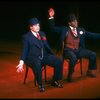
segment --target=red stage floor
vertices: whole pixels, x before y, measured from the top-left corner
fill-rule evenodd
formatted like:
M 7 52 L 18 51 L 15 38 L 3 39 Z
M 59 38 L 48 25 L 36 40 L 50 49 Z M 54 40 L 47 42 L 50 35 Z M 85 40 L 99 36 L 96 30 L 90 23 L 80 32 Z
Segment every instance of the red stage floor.
M 69 83 L 66 81 L 67 75 L 68 65 L 66 62 L 64 63 L 63 74 L 63 80 L 62 80 L 64 87 L 62 88 L 55 88 L 50 86 L 50 84 L 46 83 L 45 84 L 45 92 L 41 93 L 39 91 L 38 87 L 34 87 L 33 81 L 34 77 L 33 73 L 32 72 L 30 68 L 29 72 L 25 86 L 23 83 L 23 80 L 25 72 L 25 71 L 22 73 L 17 73 L 16 70 L 16 66 L 17 66 L 19 61 L 21 48 L 20 43 L 13 41 L 14 42 L 1 41 L 0 44 L 0 98 L 42 98 L 60 98 L 64 99 L 73 98 L 100 98 L 100 54 L 98 51 L 97 54 L 97 63 L 98 69 L 96 72 L 97 74 L 97 78 L 92 78 L 86 77 L 86 72 L 88 64 L 88 61 L 85 59 L 83 59 L 83 74 L 81 77 L 79 64 L 76 65 L 75 71 L 73 75 L 75 82 L 71 83 Z M 51 78 L 52 79 L 53 74 L 53 70 L 51 67 L 47 66 L 47 78 L 48 82 Z M 44 80 L 44 77 L 43 78 Z

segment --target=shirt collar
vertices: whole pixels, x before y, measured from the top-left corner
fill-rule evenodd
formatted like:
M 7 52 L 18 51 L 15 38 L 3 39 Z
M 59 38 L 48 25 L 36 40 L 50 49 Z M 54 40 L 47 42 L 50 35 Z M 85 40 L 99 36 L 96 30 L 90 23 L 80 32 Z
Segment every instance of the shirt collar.
M 34 36 L 37 37 L 36 33 L 37 34 L 38 33 L 31 31 Z
M 68 26 L 72 29 L 70 30 L 73 30 L 73 27 L 72 26 Z M 76 28 L 75 29 L 76 31 Z

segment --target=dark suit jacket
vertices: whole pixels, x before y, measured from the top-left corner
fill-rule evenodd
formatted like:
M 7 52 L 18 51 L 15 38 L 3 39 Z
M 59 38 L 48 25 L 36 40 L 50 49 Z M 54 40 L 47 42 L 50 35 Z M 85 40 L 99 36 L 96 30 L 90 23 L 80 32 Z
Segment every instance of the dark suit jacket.
M 45 49 L 48 54 L 52 54 L 51 48 L 49 46 L 46 39 L 45 34 L 44 32 L 39 32 L 39 35 L 40 33 L 42 43 L 40 42 L 39 41 L 32 33 L 33 32 L 30 32 L 26 33 L 24 36 L 23 34 L 22 41 L 23 44 L 21 58 L 20 59 L 24 61 L 28 60 L 26 59 L 31 60 L 35 58 L 39 59 L 39 56 L 43 55 L 41 53 L 41 48 L 44 47 L 45 47 Z M 29 62 L 31 62 L 30 60 Z
M 63 42 L 68 33 L 68 31 L 70 28 L 65 26 L 57 27 L 55 24 L 55 23 L 54 19 L 50 19 L 48 20 L 49 24 L 49 27 L 51 31 L 56 32 L 61 34 L 61 36 L 59 42 L 59 46 L 61 47 L 62 46 L 62 42 Z M 89 37 L 95 39 L 100 39 L 100 34 L 96 33 L 89 32 L 84 29 L 85 28 L 79 28 L 78 26 L 77 31 L 80 37 L 80 47 L 85 48 L 85 37 Z

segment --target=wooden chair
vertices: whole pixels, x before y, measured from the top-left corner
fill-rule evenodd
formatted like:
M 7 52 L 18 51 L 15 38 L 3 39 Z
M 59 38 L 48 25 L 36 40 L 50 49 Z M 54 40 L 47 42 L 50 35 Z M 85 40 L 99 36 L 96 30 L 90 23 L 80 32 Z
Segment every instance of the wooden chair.
M 76 64 L 80 63 L 80 67 L 81 77 L 82 75 L 82 58 L 80 58 L 78 59 Z M 65 59 L 67 62 L 68 62 L 68 66 L 69 65 L 69 61 L 71 60 L 67 59 L 64 58 L 64 55 L 63 57 L 63 63 Z M 62 54 L 63 55 L 64 46 L 64 41 L 62 44 L 62 52 L 61 50 Z
M 28 73 L 29 68 L 32 68 L 30 66 L 26 65 L 26 69 L 24 79 L 24 85 L 26 82 L 26 80 Z M 44 71 L 44 75 L 45 81 L 46 83 L 46 65 L 42 67 L 42 71 Z M 34 86 L 36 86 L 36 78 L 34 74 Z
M 80 58 L 78 59 L 76 64 L 80 64 L 80 72 L 82 77 L 82 58 Z M 70 60 L 68 59 L 63 59 L 63 61 L 67 61 L 68 62 L 68 66 L 69 68 L 69 64 Z

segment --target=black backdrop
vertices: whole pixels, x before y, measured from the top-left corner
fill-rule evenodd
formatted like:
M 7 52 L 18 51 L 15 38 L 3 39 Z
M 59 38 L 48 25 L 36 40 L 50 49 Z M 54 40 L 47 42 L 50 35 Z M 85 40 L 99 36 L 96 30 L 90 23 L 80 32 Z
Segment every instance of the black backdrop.
M 66 15 L 71 12 L 75 13 L 77 16 L 79 20 L 79 23 L 80 27 L 84 27 L 87 30 L 93 32 L 100 33 L 100 2 L 98 1 L 76 1 L 58 0 L 48 0 L 50 1 L 44 0 L 46 1 L 41 0 L 29 1 L 30 0 L 22 1 L 8 1 L 4 0 L 6 1 L 0 1 L 0 39 L 13 40 L 20 40 L 22 35 L 28 31 L 28 26 L 27 28 L 28 22 L 28 20 L 33 17 L 36 17 L 40 20 L 41 30 L 45 31 L 47 36 L 48 41 L 51 46 L 51 47 L 55 47 L 56 44 L 59 37 L 60 36 L 54 33 L 51 33 L 48 29 L 47 24 L 48 14 L 48 10 L 51 6 L 52 7 L 55 9 L 56 16 L 55 14 L 56 21 L 56 24 L 60 26 L 61 25 L 66 25 Z M 96 42 L 99 42 L 100 44 L 100 40 L 98 40 L 93 42 L 92 43 L 91 38 L 88 43 L 90 43 L 92 47 L 95 43 L 98 45 L 100 45 Z

